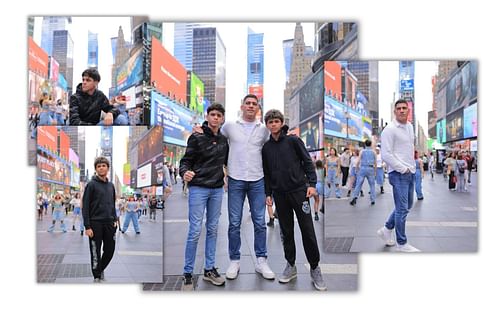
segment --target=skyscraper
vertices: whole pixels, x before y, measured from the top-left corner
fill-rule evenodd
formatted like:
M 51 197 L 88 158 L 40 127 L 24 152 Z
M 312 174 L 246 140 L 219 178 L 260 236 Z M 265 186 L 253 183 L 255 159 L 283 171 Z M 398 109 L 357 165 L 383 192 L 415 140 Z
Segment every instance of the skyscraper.
M 286 39 L 288 40 L 283 40 L 283 53 L 285 66 L 286 76 L 286 82 L 290 81 L 289 80 L 291 68 L 292 56 L 293 39 Z
M 88 58 L 87 67 L 90 68 L 98 68 L 98 35 L 97 33 L 93 33 L 89 31 L 88 34 Z
M 68 84 L 68 89 L 69 95 L 71 95 L 74 87 L 73 84 L 73 65 L 74 43 L 71 36 L 67 30 L 57 30 L 53 32 L 52 51 L 52 55 L 59 64 L 59 73 L 62 73 L 66 79 Z
M 192 66 L 193 70 L 205 84 L 205 98 L 211 103 L 218 102 L 225 106 L 225 91 L 226 79 L 225 75 L 226 67 L 226 49 L 224 44 L 221 39 L 215 27 L 207 27 L 205 28 L 195 28 L 193 31 L 193 37 Z
M 201 27 L 207 27 L 209 24 L 191 23 L 174 23 L 174 57 L 183 65 L 186 70 L 191 71 L 193 70 L 193 29 Z
M 34 27 L 35 21 L 34 17 L 30 16 L 29 18 L 28 16 L 28 37 L 34 37 Z
M 112 38 L 111 37 L 112 43 L 116 43 L 112 46 L 112 50 L 114 54 L 114 63 L 112 67 L 112 83 L 111 88 L 116 87 L 116 77 L 117 71 L 121 66 L 129 57 L 129 48 L 125 40 L 122 27 L 120 26 L 118 30 L 118 37 Z
M 249 27 L 248 31 L 247 50 L 247 92 L 254 94 L 259 98 L 259 101 L 262 107 L 264 106 L 263 98 L 264 76 L 264 43 L 263 45 L 264 33 L 255 33 Z
M 54 31 L 61 30 L 67 30 L 68 25 L 72 23 L 72 17 L 56 16 L 50 16 L 48 17 L 43 17 L 42 26 L 41 46 L 44 51 L 48 53 L 48 55 L 52 56 L 53 42 Z

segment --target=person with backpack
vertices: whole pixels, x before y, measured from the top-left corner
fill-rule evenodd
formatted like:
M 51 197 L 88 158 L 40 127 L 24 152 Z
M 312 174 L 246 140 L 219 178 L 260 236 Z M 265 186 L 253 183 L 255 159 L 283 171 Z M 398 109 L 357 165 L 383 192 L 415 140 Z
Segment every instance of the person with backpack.
M 466 192 L 466 182 L 467 176 L 466 178 L 465 172 L 467 168 L 467 163 L 464 159 L 463 155 L 459 152 L 458 157 L 458 158 L 455 163 L 455 168 L 454 172 L 456 177 L 456 188 L 457 192 Z

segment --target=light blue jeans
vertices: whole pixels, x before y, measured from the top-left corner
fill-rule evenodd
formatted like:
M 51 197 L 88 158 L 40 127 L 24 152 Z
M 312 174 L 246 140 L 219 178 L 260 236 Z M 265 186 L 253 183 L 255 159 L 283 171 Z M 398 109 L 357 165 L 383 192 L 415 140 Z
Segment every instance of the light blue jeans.
M 236 180 L 228 177 L 228 203 L 229 225 L 228 233 L 229 243 L 229 252 L 230 260 L 240 260 L 240 256 L 241 238 L 240 233 L 243 210 L 244 199 L 248 196 L 248 200 L 250 207 L 250 211 L 254 229 L 254 248 L 256 257 L 267 257 L 267 250 L 265 214 L 266 209 L 265 204 L 265 197 L 264 178 L 257 181 L 246 181 Z
M 124 233 L 127 231 L 130 221 L 131 220 L 132 220 L 133 226 L 136 233 L 141 231 L 140 230 L 137 216 L 137 212 L 131 211 L 127 211 L 125 215 L 125 219 L 124 224 L 122 228 L 122 232 Z
M 330 185 L 330 194 L 332 189 L 333 189 L 337 198 L 340 198 L 341 196 L 341 191 L 338 185 L 337 172 L 336 170 L 328 170 L 327 179 L 327 181 Z M 329 194 L 328 197 L 330 196 Z
M 417 198 L 423 198 L 422 185 L 422 176 L 420 171 L 418 169 L 415 174 L 415 189 L 417 196 Z
M 368 180 L 370 188 L 370 198 L 372 202 L 374 202 L 376 198 L 375 185 L 375 175 L 374 168 L 372 167 L 365 167 L 361 166 L 359 172 L 357 175 L 356 184 L 356 186 L 352 195 L 353 198 L 357 198 L 360 192 L 365 178 Z
M 222 187 L 218 188 L 207 188 L 196 186 L 190 186 L 188 202 L 189 210 L 189 230 L 187 238 L 185 252 L 184 273 L 193 273 L 194 265 L 196 257 L 197 244 L 201 234 L 203 217 L 206 210 L 206 230 L 205 253 L 205 269 L 211 269 L 215 267 L 215 259 L 217 235 L 218 224 L 221 213 L 222 200 L 224 192 Z
M 405 232 L 406 218 L 413 204 L 414 180 L 415 174 L 409 173 L 403 174 L 393 171 L 389 173 L 389 181 L 393 188 L 393 195 L 395 207 L 385 224 L 386 228 L 391 229 L 395 228 L 396 234 L 396 240 L 399 245 L 404 245 L 407 241 L 406 233 Z

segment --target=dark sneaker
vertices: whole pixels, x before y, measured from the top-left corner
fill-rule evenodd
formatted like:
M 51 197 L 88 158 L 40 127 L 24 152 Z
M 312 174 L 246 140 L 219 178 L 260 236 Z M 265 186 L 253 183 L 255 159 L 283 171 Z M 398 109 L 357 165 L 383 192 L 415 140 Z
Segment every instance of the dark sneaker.
M 320 291 L 324 291 L 328 289 L 327 288 L 326 284 L 323 279 L 320 267 L 318 266 L 313 270 L 312 268 L 310 271 L 310 275 L 315 288 Z
M 362 190 L 360 192 L 360 196 L 363 197 L 364 197 L 364 194 Z
M 350 205 L 354 205 L 353 206 L 356 204 L 357 198 L 353 198 L 350 202 Z
M 371 201 L 371 205 L 375 205 L 375 201 Z
M 76 231 L 76 229 L 74 225 L 72 227 L 72 231 Z
M 82 237 L 84 232 L 82 231 L 81 231 L 80 232 Z
M 384 188 L 382 187 L 380 187 L 380 190 L 381 194 L 384 194 Z
M 225 284 L 225 279 L 217 272 L 217 268 L 213 267 L 215 268 L 213 268 L 209 270 L 205 269 L 204 272 L 203 280 L 211 282 L 212 284 L 217 286 L 221 286 Z
M 315 219 L 315 221 L 319 221 L 319 218 L 318 213 L 315 213 L 314 221 Z
M 267 224 L 267 226 L 272 227 L 274 227 L 274 218 L 271 218 Z
M 291 281 L 293 279 L 297 277 L 297 269 L 295 265 L 291 266 L 287 261 L 287 264 L 283 272 L 279 278 L 279 282 L 282 283 L 287 283 Z
M 184 276 L 182 288 L 181 290 L 184 291 L 192 291 L 194 290 L 194 286 L 193 282 L 192 275 L 191 273 L 184 273 Z

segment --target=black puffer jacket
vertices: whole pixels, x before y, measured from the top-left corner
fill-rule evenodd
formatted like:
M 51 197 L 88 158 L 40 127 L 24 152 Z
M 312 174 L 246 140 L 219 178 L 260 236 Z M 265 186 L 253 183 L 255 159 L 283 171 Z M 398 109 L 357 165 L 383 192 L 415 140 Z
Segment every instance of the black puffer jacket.
M 82 213 L 85 229 L 91 228 L 91 222 L 104 224 L 117 221 L 115 206 L 116 195 L 114 186 L 111 182 L 102 180 L 96 176 L 93 176 L 90 182 L 86 185 L 82 201 Z
M 101 91 L 96 89 L 94 93 L 90 95 L 82 91 L 82 84 L 80 83 L 77 87 L 77 91 L 70 98 L 70 125 L 95 125 L 100 121 L 101 111 L 113 113 L 113 118 L 116 119 L 119 114 L 118 109 L 113 107 L 109 102 L 106 96 Z
M 191 186 L 198 186 L 208 188 L 216 188 L 224 186 L 224 177 L 223 166 L 227 164 L 228 153 L 229 149 L 227 138 L 220 133 L 214 134 L 208 126 L 207 121 L 202 125 L 203 133 L 193 133 L 189 138 L 187 144 L 186 152 L 180 162 L 179 172 L 182 178 L 187 171 L 192 171 L 196 174 L 188 185 Z

